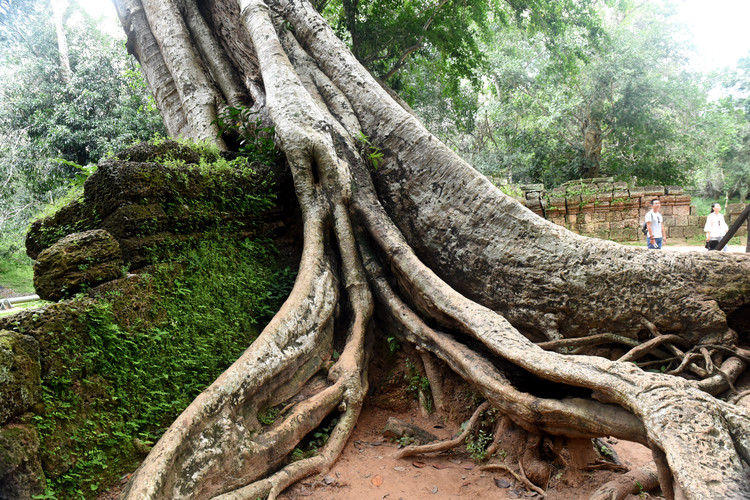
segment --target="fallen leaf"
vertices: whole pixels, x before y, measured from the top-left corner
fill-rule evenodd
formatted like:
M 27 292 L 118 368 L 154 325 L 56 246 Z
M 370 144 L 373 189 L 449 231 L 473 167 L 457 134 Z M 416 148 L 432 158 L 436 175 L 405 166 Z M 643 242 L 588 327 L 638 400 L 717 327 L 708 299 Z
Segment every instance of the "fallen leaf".
M 432 464 L 433 467 L 439 470 L 450 468 L 451 468 L 451 466 L 446 464 L 435 463 L 437 464 Z
M 421 468 L 425 467 L 427 465 L 425 462 L 419 461 L 414 461 L 412 464 L 414 467 Z
M 378 475 L 376 475 L 371 479 L 371 483 L 375 486 L 378 487 L 382 485 L 383 481 L 382 477 Z
M 495 485 L 499 488 L 508 488 L 512 485 L 511 484 L 510 482 L 504 479 L 494 479 Z

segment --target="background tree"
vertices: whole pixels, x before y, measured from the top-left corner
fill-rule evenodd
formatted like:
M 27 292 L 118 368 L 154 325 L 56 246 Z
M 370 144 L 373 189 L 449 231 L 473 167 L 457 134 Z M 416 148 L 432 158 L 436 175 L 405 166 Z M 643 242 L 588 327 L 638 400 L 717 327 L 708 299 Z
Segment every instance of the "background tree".
M 736 68 L 726 71 L 719 77 L 723 83 L 723 90 L 729 94 L 721 102 L 725 125 L 724 141 L 718 149 L 719 160 L 709 165 L 698 187 L 704 192 L 715 196 L 722 192 L 726 193 L 726 198 L 737 197 L 744 203 L 750 190 L 750 96 L 750 56 L 739 60 Z
M 239 94 L 253 109 L 266 111 L 293 176 L 305 235 L 298 279 L 286 303 L 244 355 L 192 403 L 162 437 L 127 486 L 127 498 L 272 498 L 294 481 L 328 467 L 341 451 L 356 422 L 368 387 L 369 337 L 378 327 L 430 353 L 424 363 L 438 363 L 478 389 L 490 404 L 533 432 L 580 436 L 614 435 L 650 445 L 665 495 L 742 497 L 750 494 L 742 462 L 750 460 L 750 412 L 708 393 L 724 390 L 726 379 L 714 373 L 712 353 L 730 353 L 722 369 L 739 364 L 738 339 L 745 340 L 750 299 L 750 262 L 746 257 L 694 253 L 677 262 L 669 255 L 583 238 L 538 218 L 502 193 L 423 128 L 362 66 L 309 3 L 303 0 L 210 0 L 197 4 L 189 0 L 118 0 L 118 12 L 171 133 L 226 143 L 215 135 L 216 110 Z M 703 381 L 644 371 L 628 361 L 664 342 L 684 344 L 675 355 L 695 365 Z M 325 446 L 313 457 L 290 462 L 290 456 L 303 437 L 334 417 L 337 421 Z M 623 357 L 560 354 L 553 350 L 603 341 L 636 346 Z M 272 426 L 260 425 L 259 411 L 287 403 L 295 394 L 300 396 Z M 533 12 L 555 11 L 558 2 L 534 2 Z M 686 356 L 685 350 L 704 348 L 709 356 Z
M 5 0 L 0 6 L 0 65 L 3 75 L 0 85 L 0 171 L 3 212 L 0 228 L 4 236 L 4 254 L 13 254 L 22 247 L 22 232 L 32 214 L 62 196 L 69 189 L 69 183 L 82 173 L 80 167 L 96 163 L 108 152 L 164 131 L 161 120 L 148 94 L 137 66 L 127 54 L 121 42 L 100 31 L 96 20 L 90 18 L 73 2 L 64 13 L 64 35 L 67 39 L 69 68 L 64 67 L 58 54 L 58 35 L 48 2 Z
M 612 6 L 600 5 L 603 34 L 592 44 L 585 28 L 575 25 L 557 33 L 553 47 L 540 34 L 498 25 L 482 46 L 489 62 L 485 87 L 474 99 L 482 105 L 473 109 L 461 105 L 468 100 L 461 93 L 453 105 L 476 117 L 469 119 L 475 128 L 445 127 L 430 112 L 430 105 L 414 104 L 415 109 L 440 136 L 456 146 L 463 156 L 483 172 L 506 177 L 509 181 L 543 182 L 550 188 L 570 179 L 595 176 L 604 173 L 638 184 L 691 184 L 695 171 L 714 163 L 728 129 L 721 126 L 725 109 L 708 101 L 709 84 L 687 67 L 688 47 L 677 42 L 680 28 L 673 19 L 673 13 L 648 2 L 637 3 L 619 2 Z

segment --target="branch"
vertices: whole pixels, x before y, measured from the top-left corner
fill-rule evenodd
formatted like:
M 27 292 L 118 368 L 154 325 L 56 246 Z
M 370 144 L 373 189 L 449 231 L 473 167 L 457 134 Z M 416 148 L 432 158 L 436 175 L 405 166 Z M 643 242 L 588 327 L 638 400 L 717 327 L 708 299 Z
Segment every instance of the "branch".
M 425 33 L 429 28 L 433 22 L 438 12 L 449 0 L 442 0 L 439 4 L 435 6 L 431 15 L 423 26 L 422 29 L 422 33 L 415 44 L 408 48 L 406 50 L 399 59 L 383 78 L 385 82 L 402 67 L 406 59 L 409 55 L 423 46 L 423 42 L 425 35 Z

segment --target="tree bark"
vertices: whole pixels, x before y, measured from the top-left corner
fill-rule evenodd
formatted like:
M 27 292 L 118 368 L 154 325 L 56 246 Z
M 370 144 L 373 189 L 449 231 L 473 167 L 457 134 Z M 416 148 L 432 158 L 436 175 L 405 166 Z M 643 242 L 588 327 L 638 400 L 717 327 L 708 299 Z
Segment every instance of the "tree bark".
M 126 488 L 125 498 L 272 498 L 296 480 L 329 467 L 341 451 L 357 419 L 367 388 L 368 337 L 373 334 L 373 307 L 384 312 L 378 327 L 397 334 L 440 360 L 483 394 L 488 402 L 528 431 L 583 437 L 612 435 L 648 444 L 653 449 L 664 491 L 681 491 L 687 498 L 750 497 L 742 462 L 750 458 L 750 416 L 746 410 L 705 393 L 695 374 L 707 379 L 720 375 L 713 360 L 730 352 L 740 361 L 747 357 L 735 345 L 746 333 L 750 296 L 750 261 L 745 256 L 652 252 L 576 235 L 536 216 L 498 190 L 440 142 L 358 63 L 306 0 L 212 0 L 193 5 L 191 0 L 116 0 L 120 16 L 171 134 L 218 141 L 214 121 L 219 107 L 245 101 L 266 114 L 275 126 L 276 143 L 286 156 L 302 211 L 305 240 L 300 272 L 292 294 L 256 342 L 178 418 L 153 449 Z M 688 378 L 644 371 L 633 364 L 597 356 L 568 354 L 568 347 L 538 347 L 533 342 L 589 337 L 624 339 L 632 345 L 667 334 L 680 343 L 656 341 L 631 354 L 634 359 L 645 354 L 683 360 Z M 327 444 L 314 457 L 292 462 L 288 457 L 304 436 L 333 415 L 338 419 Z M 293 399 L 288 411 L 270 427 L 259 423 L 259 411 Z M 518 383 L 518 374 L 556 386 L 560 399 L 533 394 L 534 384 Z M 332 359 L 334 337 L 346 345 L 338 359 Z M 384 155 L 376 166 L 370 160 L 375 152 Z
M 72 75 L 69 59 L 69 55 L 67 43 L 67 38 L 65 34 L 63 18 L 64 10 L 64 5 L 62 4 L 62 0 L 52 0 L 51 3 L 56 31 L 58 44 L 58 49 L 61 71 L 64 81 L 69 81 Z

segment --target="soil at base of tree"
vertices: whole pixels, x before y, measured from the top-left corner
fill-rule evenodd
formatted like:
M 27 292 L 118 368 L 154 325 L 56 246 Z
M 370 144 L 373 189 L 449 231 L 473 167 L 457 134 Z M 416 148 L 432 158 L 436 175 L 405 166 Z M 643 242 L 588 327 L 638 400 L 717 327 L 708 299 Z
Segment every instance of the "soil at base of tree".
M 505 471 L 481 471 L 463 446 L 449 452 L 431 456 L 416 456 L 398 460 L 393 457 L 399 446 L 382 436 L 382 431 L 389 417 L 395 417 L 416 425 L 444 439 L 449 439 L 460 432 L 459 425 L 446 423 L 440 415 L 426 415 L 416 406 L 405 412 L 395 412 L 367 404 L 363 410 L 353 434 L 350 438 L 343 453 L 328 473 L 303 480 L 285 491 L 279 498 L 286 500 L 303 499 L 318 500 L 355 500 L 470 499 L 540 498 L 538 494 L 530 491 Z M 569 460 L 569 466 L 555 471 L 547 490 L 546 499 L 569 500 L 585 499 L 601 485 L 615 478 L 619 473 L 608 471 L 586 471 L 585 467 L 596 458 L 591 440 L 570 440 L 565 451 Z M 642 445 L 625 441 L 610 440 L 622 463 L 631 469 L 648 464 L 652 459 L 650 450 Z M 499 457 L 485 463 L 505 463 Z M 629 496 L 627 498 L 656 498 L 645 496 Z M 517 471 L 517 465 L 508 463 L 510 467 Z

